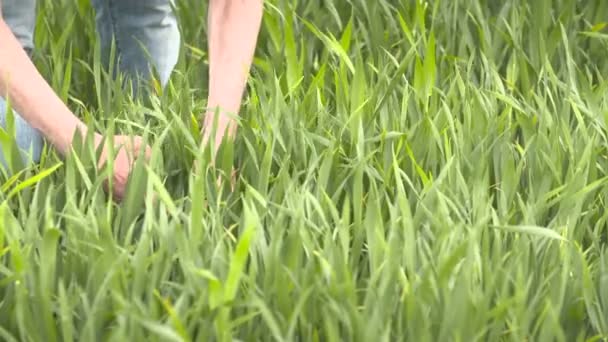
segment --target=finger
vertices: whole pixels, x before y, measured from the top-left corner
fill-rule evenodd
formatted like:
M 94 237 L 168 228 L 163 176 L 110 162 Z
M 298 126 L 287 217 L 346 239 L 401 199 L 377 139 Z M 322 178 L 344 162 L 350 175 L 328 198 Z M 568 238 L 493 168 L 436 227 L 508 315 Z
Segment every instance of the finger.
M 149 160 L 150 159 L 152 155 L 152 151 L 151 147 L 147 146 L 146 147 L 145 154 L 146 160 Z

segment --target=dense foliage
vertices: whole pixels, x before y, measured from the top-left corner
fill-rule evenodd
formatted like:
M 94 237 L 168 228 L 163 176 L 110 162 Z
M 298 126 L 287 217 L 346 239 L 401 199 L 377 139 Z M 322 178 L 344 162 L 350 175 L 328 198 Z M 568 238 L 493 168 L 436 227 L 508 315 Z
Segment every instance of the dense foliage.
M 518 341 L 588 341 L 608 335 L 608 255 L 605 245 L 607 218 L 608 37 L 605 26 L 608 2 L 567 0 L 337 1 L 309 0 L 267 1 L 264 22 L 236 142 L 221 149 L 217 168 L 206 167 L 210 157 L 199 149 L 199 121 L 206 95 L 206 1 L 175 1 L 184 38 L 180 62 L 167 89 L 151 84 L 151 95 L 131 98 L 101 65 L 90 1 L 40 0 L 35 61 L 42 73 L 75 112 L 100 131 L 144 134 L 155 149 L 149 168 L 139 163 L 126 202 L 114 204 L 102 188 L 107 170 L 96 171 L 90 141 L 64 160 L 49 148 L 40 165 L 25 168 L 14 159 L 11 171 L 0 178 L 0 339 L 9 341 L 102 340 L 153 340 L 448 341 L 497 340 Z M 234 167 L 239 171 L 234 193 L 216 186 L 216 176 Z

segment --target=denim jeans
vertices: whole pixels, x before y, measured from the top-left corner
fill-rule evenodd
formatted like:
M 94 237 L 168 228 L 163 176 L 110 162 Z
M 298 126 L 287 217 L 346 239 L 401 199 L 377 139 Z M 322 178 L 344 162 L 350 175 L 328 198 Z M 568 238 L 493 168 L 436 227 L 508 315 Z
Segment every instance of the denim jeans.
M 172 9 L 172 0 L 91 0 L 96 13 L 95 20 L 103 55 L 108 56 L 113 41 L 119 61 L 119 71 L 132 78 L 145 80 L 150 77 L 151 66 L 157 72 L 162 86 L 166 85 L 178 59 L 180 44 L 180 36 L 175 15 Z M 34 49 L 33 37 L 36 19 L 36 0 L 0 0 L 3 18 L 23 47 L 28 52 Z M 38 162 L 44 141 L 40 133 L 29 125 L 19 114 L 15 113 L 16 142 L 22 152 L 24 163 Z M 6 102 L 0 97 L 0 126 L 5 129 L 6 115 Z M 0 148 L 0 167 L 6 166 L 6 161 Z

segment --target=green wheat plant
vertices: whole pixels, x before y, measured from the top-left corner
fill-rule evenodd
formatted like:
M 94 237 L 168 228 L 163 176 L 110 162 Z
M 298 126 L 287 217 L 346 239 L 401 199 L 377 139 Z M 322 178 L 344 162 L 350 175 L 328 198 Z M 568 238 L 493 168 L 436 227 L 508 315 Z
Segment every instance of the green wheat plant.
M 600 341 L 608 339 L 608 55 L 607 1 L 544 0 L 524 1 L 454 0 L 450 1 L 266 0 L 263 25 L 234 143 L 223 144 L 213 167 L 207 151 L 200 148 L 200 114 L 204 111 L 207 88 L 206 1 L 175 1 L 184 41 L 178 64 L 166 89 L 150 83 L 150 92 L 134 97 L 122 90 L 122 75 L 112 79 L 114 65 L 102 65 L 90 1 L 40 0 L 34 60 L 40 71 L 76 114 L 101 132 L 143 135 L 153 148 L 150 164 L 137 163 L 125 202 L 115 204 L 102 189 L 109 169 L 97 169 L 90 139 L 80 140 L 64 159 L 48 146 L 38 166 L 23 164 L 15 157 L 0 179 L 0 340 L 13 341 Z M 235 190 L 217 186 L 216 178 L 237 168 Z M 16 156 L 10 128 L 0 132 L 3 151 Z

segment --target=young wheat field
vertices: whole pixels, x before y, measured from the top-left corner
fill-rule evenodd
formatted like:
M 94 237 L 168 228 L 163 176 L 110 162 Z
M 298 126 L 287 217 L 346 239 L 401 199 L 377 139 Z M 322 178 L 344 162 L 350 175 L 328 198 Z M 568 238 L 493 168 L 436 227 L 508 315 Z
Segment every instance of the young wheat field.
M 22 165 L 14 152 L 11 165 L 0 177 L 0 340 L 11 341 L 598 341 L 608 338 L 608 211 L 608 2 L 601 0 L 453 0 L 449 1 L 283 0 L 266 1 L 264 21 L 235 142 L 223 145 L 212 168 L 209 150 L 200 149 L 200 114 L 204 112 L 207 89 L 206 1 L 178 0 L 175 4 L 183 36 L 180 61 L 166 89 L 153 82 L 149 94 L 133 97 L 121 89 L 121 76 L 112 79 L 113 67 L 102 64 L 90 0 L 40 0 L 34 60 L 41 72 L 69 107 L 101 133 L 143 134 L 154 148 L 150 164 L 138 163 L 125 202 L 114 203 L 103 189 L 109 168 L 97 170 L 91 141 L 82 141 L 66 159 L 47 147 L 39 165 Z M 215 180 L 235 167 L 238 172 L 234 191 Z M 14 151 L 9 127 L 0 134 L 4 151 Z

